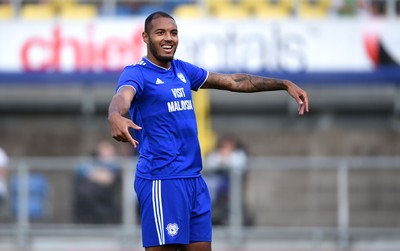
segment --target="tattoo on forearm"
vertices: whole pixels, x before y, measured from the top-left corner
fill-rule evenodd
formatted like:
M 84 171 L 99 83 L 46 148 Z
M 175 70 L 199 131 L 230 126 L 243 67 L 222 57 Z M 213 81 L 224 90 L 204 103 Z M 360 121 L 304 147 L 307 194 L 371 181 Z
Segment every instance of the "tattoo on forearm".
M 247 75 L 239 74 L 241 75 L 237 75 L 233 78 L 236 84 L 237 91 L 246 92 L 268 91 L 276 90 L 280 90 L 284 89 L 284 80 L 278 79 L 266 78 L 257 76 Z

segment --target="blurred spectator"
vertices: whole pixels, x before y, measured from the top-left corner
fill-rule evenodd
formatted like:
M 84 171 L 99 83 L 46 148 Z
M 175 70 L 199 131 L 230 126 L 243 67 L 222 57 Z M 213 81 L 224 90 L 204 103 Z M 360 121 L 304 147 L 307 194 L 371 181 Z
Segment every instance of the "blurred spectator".
M 370 6 L 371 10 L 371 15 L 374 16 L 384 16 L 386 15 L 387 3 L 385 0 L 371 0 Z
M 45 218 L 50 216 L 52 212 L 50 201 L 50 194 L 51 190 L 47 178 L 42 174 L 38 172 L 34 173 L 30 173 L 27 177 L 26 186 L 28 194 L 27 195 L 29 199 L 27 206 L 27 210 L 28 216 L 30 220 L 42 220 Z M 11 179 L 10 185 L 12 198 L 12 212 L 15 218 L 17 217 L 20 209 L 19 204 L 20 203 L 19 198 L 21 192 L 20 188 L 21 184 L 21 177 L 15 174 Z
M 337 11 L 339 15 L 348 16 L 352 16 L 356 14 L 356 10 L 357 6 L 356 0 L 332 0 L 332 4 L 333 8 Z
M 247 154 L 245 149 L 238 139 L 232 135 L 224 135 L 217 144 L 217 148 L 208 155 L 205 159 L 205 179 L 209 187 L 212 202 L 213 218 L 213 224 L 227 224 L 229 220 L 229 201 L 230 179 L 230 172 L 234 172 L 242 176 L 242 188 L 245 188 L 247 168 Z M 245 224 L 251 224 L 245 212 Z M 244 206 L 243 208 L 244 212 L 246 209 Z
M 369 5 L 367 0 L 333 0 L 332 4 L 337 11 L 339 15 L 346 16 L 353 16 L 366 17 L 371 16 L 370 9 Z
M 356 13 L 358 16 L 365 17 L 370 17 L 372 15 L 370 9 L 370 2 L 367 0 L 354 0 L 352 1 L 356 1 Z
M 397 0 L 395 4 L 396 12 L 397 15 L 400 16 L 400 0 Z
M 7 184 L 7 177 L 8 169 L 7 171 L 8 165 L 8 156 L 6 152 L 1 148 L 0 149 L 0 210 L 8 197 Z
M 118 211 L 119 208 L 117 204 L 117 192 L 120 187 L 120 176 L 121 170 L 116 158 L 117 157 L 116 150 L 113 144 L 107 141 L 101 141 L 98 145 L 92 161 L 83 164 L 78 167 L 75 188 L 75 218 L 78 223 L 116 223 L 120 214 Z

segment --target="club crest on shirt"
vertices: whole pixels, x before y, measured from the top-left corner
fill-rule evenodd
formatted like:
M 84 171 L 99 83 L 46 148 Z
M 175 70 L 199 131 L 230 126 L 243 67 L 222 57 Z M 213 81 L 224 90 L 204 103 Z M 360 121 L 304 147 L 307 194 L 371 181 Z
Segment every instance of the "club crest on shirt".
M 183 82 L 186 83 L 186 80 L 183 74 L 179 72 L 180 73 L 177 73 L 178 78 Z
M 166 228 L 169 235 L 172 236 L 172 237 L 177 235 L 178 233 L 179 228 L 177 224 L 175 223 L 169 223 Z

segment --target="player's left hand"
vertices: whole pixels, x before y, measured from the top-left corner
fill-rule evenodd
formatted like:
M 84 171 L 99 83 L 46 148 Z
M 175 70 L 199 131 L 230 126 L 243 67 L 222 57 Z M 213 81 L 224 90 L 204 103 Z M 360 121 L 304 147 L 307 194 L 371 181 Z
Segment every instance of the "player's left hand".
M 309 112 L 309 105 L 308 96 L 306 92 L 292 82 L 289 82 L 287 92 L 295 99 L 298 104 L 298 113 L 299 115 L 303 115 L 306 113 L 304 112 Z

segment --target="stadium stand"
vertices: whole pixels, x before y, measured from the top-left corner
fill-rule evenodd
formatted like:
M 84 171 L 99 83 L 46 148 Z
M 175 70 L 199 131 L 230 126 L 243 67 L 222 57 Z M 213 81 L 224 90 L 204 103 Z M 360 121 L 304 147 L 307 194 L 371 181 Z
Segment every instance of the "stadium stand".
M 208 0 L 204 0 L 205 6 L 208 12 L 212 14 L 215 10 L 219 8 L 223 8 L 227 6 L 230 6 L 231 4 L 230 0 L 222 0 L 218 1 Z
M 98 16 L 97 6 L 95 4 L 87 3 L 78 3 L 74 0 L 68 0 L 64 1 L 56 0 L 52 0 L 45 3 L 26 3 L 21 6 L 21 11 L 19 16 L 21 19 L 34 20 L 47 19 L 59 17 L 65 19 L 82 19 L 93 18 Z
M 146 16 L 156 11 L 160 11 L 169 12 L 171 11 L 168 6 L 165 5 L 161 3 L 151 3 L 149 4 L 144 4 L 138 8 L 136 14 L 142 15 Z
M 263 1 L 251 0 L 242 0 L 242 4 L 246 6 L 248 8 L 250 8 L 253 14 L 256 18 L 269 19 L 280 19 L 289 18 L 291 14 L 293 6 L 292 5 L 292 1 L 288 0 L 278 0 L 280 1 L 274 0 Z
M 173 15 L 180 18 L 193 19 L 204 17 L 206 14 L 203 8 L 195 4 L 184 4 L 177 6 L 173 11 Z
M 331 4 L 331 0 L 301 0 L 298 9 L 298 16 L 301 18 L 324 18 L 328 17 Z
M 95 18 L 97 15 L 97 9 L 95 5 L 89 4 L 67 4 L 69 5 L 64 5 L 60 10 L 59 15 L 61 18 L 70 19 L 80 19 Z
M 65 6 L 70 5 L 77 4 L 77 1 L 75 0 L 49 0 L 48 3 L 56 7 L 57 8 L 61 8 Z
M 22 19 L 33 20 L 47 19 L 54 18 L 56 15 L 56 8 L 53 6 L 49 4 L 37 4 L 29 3 L 31 4 L 26 4 L 22 6 L 20 16 Z
M 15 11 L 13 6 L 9 4 L 1 4 L 0 7 L 0 20 L 5 20 L 13 18 L 15 14 Z
M 70 13 L 65 15 L 69 18 L 101 16 L 105 15 L 120 16 L 147 15 L 154 11 L 160 10 L 178 15 L 184 18 L 214 17 L 221 18 L 241 18 L 282 19 L 296 17 L 308 19 L 320 19 L 327 18 L 331 16 L 341 16 L 352 17 L 363 16 L 396 17 L 400 17 L 400 0 L 288 0 L 182 0 L 170 0 L 164 1 L 160 0 L 146 1 L 129 1 L 117 0 L 113 1 L 99 0 L 88 1 L 66 0 L 52 0 L 40 1 L 13 0 L 9 1 L 0 1 L 0 20 L 8 19 L 14 16 L 32 20 L 35 19 L 43 19 L 57 17 L 62 13 Z
M 231 4 L 224 6 L 225 5 L 216 6 L 214 9 L 212 13 L 216 18 L 227 19 L 245 19 L 251 17 L 251 12 L 246 9 L 242 6 L 238 4 Z

